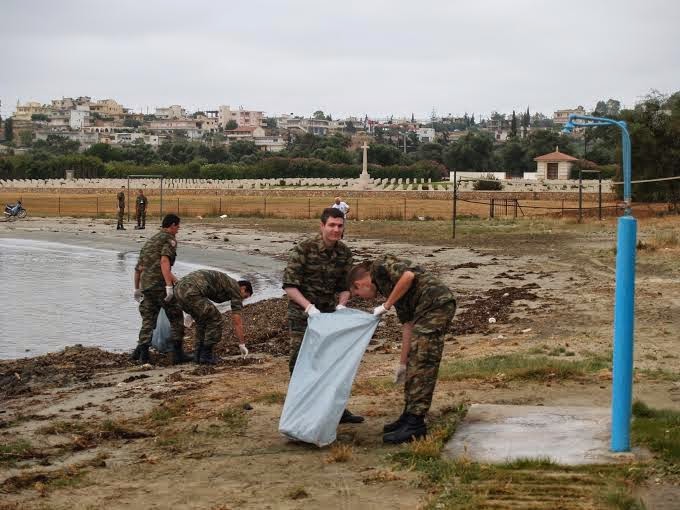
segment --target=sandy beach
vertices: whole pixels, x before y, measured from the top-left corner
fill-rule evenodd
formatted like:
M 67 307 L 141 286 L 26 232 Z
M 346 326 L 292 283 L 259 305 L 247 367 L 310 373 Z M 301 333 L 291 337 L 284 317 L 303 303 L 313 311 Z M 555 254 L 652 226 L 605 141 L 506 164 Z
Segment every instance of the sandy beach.
M 368 419 L 360 426 L 340 425 L 337 445 L 324 450 L 288 442 L 277 433 L 277 425 L 288 382 L 285 299 L 271 299 L 245 307 L 244 320 L 252 356 L 240 359 L 228 325 L 218 352 L 224 359 L 217 367 L 169 366 L 165 357 L 156 355 L 152 367 L 136 367 L 122 354 L 76 347 L 42 357 L 0 362 L 0 442 L 11 446 L 0 469 L 1 508 L 302 508 L 415 508 L 430 501 L 435 493 L 416 470 L 396 467 L 393 455 L 405 449 L 381 444 L 381 425 L 401 412 L 401 390 L 390 382 L 398 359 L 400 330 L 393 312 L 381 324 L 359 370 L 348 406 Z M 611 390 L 610 356 L 613 284 L 613 224 L 591 231 L 527 231 L 516 235 L 470 235 L 459 242 L 408 242 L 406 233 L 371 237 L 365 232 L 387 228 L 382 225 L 356 225 L 345 239 L 360 261 L 389 251 L 412 259 L 434 272 L 455 291 L 459 306 L 446 345 L 430 421 L 443 420 L 470 403 L 609 406 Z M 639 253 L 638 264 L 635 397 L 654 407 L 680 409 L 679 355 L 680 297 L 676 248 Z M 205 222 L 195 219 L 183 223 L 178 237 L 181 260 L 280 278 L 288 251 L 314 223 L 288 224 L 245 219 Z M 136 251 L 153 230 L 116 232 L 114 220 L 28 218 L 25 222 L 0 223 L 0 237 L 41 240 L 115 250 Z M 466 374 L 475 360 L 532 356 L 554 365 L 602 366 L 530 377 L 518 376 L 515 367 Z M 680 494 L 677 477 L 661 474 L 654 490 L 638 489 L 652 508 L 667 508 Z M 599 486 L 568 486 L 575 490 L 566 508 L 600 508 L 595 492 Z M 649 228 L 661 229 L 665 224 L 651 224 L 642 238 L 652 239 Z M 418 228 L 418 222 L 404 222 L 396 228 Z M 376 303 L 354 302 L 355 307 L 367 309 Z M 520 483 L 510 490 L 520 493 L 527 488 Z

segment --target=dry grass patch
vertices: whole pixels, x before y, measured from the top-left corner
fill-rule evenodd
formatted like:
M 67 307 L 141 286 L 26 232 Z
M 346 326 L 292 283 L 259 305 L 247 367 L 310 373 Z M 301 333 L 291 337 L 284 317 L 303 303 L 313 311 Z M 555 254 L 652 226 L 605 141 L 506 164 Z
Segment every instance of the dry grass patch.
M 355 381 L 351 392 L 355 395 L 365 395 L 378 396 L 385 395 L 398 390 L 399 388 L 393 382 L 391 378 L 387 377 L 373 377 L 375 378 L 362 379 Z
M 367 485 L 372 484 L 383 483 L 393 481 L 403 480 L 404 478 L 395 472 L 391 470 L 383 470 L 379 469 L 372 472 L 363 478 L 362 482 Z
M 257 402 L 271 405 L 278 404 L 282 404 L 285 402 L 286 394 L 280 391 L 271 392 L 259 395 L 253 399 L 253 402 Z
M 354 452 L 352 446 L 348 444 L 334 444 L 331 448 L 328 454 L 323 461 L 326 463 L 342 463 L 350 461 L 353 457 Z
M 290 490 L 286 493 L 286 497 L 290 499 L 295 500 L 303 499 L 309 497 L 309 493 L 306 491 L 304 487 L 300 486 L 294 488 Z

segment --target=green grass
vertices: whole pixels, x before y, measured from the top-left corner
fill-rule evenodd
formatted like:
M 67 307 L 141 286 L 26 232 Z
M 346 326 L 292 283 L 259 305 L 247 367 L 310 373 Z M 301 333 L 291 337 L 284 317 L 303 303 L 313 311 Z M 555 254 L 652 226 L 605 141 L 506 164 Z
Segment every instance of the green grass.
M 514 470 L 539 469 L 552 468 L 559 466 L 548 457 L 539 457 L 537 458 L 519 458 L 501 465 L 499 467 L 503 469 Z
M 644 375 L 651 379 L 676 382 L 674 381 L 680 381 L 680 372 L 673 372 L 661 369 L 636 369 L 637 373 Z
M 159 425 L 167 424 L 170 420 L 182 414 L 187 409 L 187 404 L 182 400 L 173 400 L 175 401 L 166 402 L 155 408 L 147 415 L 147 418 Z
M 634 418 L 632 426 L 632 433 L 633 441 L 637 444 L 643 444 L 659 456 L 663 460 L 675 464 L 680 463 L 680 412 L 669 410 L 660 410 L 652 409 L 642 402 L 636 401 L 633 405 L 633 412 Z
M 598 356 L 575 361 L 558 360 L 551 357 L 540 355 L 536 356 L 525 353 L 517 353 L 506 355 L 501 355 L 442 363 L 439 376 L 440 380 L 456 381 L 470 379 L 485 379 L 494 378 L 502 375 L 507 380 L 544 380 L 565 379 L 583 376 L 609 367 L 610 363 L 608 358 Z
M 642 501 L 634 498 L 623 489 L 616 489 L 608 491 L 604 496 L 604 502 L 608 507 L 619 510 L 645 510 L 646 507 Z
M 228 430 L 233 433 L 242 433 L 246 429 L 248 422 L 248 418 L 244 410 L 238 407 L 227 407 L 220 412 L 219 415 L 220 420 L 224 423 Z
M 58 434 L 80 434 L 88 430 L 87 422 L 81 421 L 63 421 L 59 420 L 39 428 L 37 432 L 41 434 L 49 435 Z
M 25 440 L 17 440 L 12 442 L 0 444 L 0 465 L 5 464 L 14 465 L 17 461 L 30 456 L 33 450 L 33 448 L 30 442 Z

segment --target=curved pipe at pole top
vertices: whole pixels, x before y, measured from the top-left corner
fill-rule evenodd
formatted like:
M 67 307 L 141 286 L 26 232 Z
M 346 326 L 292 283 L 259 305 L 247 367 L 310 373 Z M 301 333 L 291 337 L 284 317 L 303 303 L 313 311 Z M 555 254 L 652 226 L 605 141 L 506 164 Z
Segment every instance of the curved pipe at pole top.
M 562 131 L 571 132 L 574 128 L 601 127 L 607 125 L 614 125 L 621 129 L 622 135 L 622 143 L 624 194 L 623 192 L 625 207 L 625 215 L 630 215 L 630 209 L 632 201 L 631 184 L 632 177 L 631 158 L 631 144 L 626 122 L 602 117 L 598 117 L 574 114 L 570 114 L 568 120 Z M 581 122 L 573 122 L 575 121 L 583 121 Z

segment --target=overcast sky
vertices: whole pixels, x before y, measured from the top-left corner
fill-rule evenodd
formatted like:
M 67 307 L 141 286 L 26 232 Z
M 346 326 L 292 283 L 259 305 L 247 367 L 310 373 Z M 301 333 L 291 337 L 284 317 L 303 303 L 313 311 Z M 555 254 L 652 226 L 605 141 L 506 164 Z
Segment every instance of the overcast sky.
M 334 115 L 407 116 L 428 117 L 433 108 L 440 114 L 507 112 L 527 109 L 551 114 L 554 109 L 582 105 L 590 110 L 598 99 L 615 98 L 630 106 L 653 88 L 665 93 L 680 90 L 680 2 L 673 0 L 569 0 L 430 0 L 426 1 L 320 0 L 223 0 L 117 0 L 110 2 L 87 0 L 0 0 L 0 96 L 3 118 L 14 111 L 17 100 L 48 103 L 51 99 L 87 95 L 95 99 L 112 98 L 137 111 L 178 103 L 190 109 L 215 109 L 222 104 L 262 110 L 271 115 L 291 112 L 308 115 L 318 109 Z

